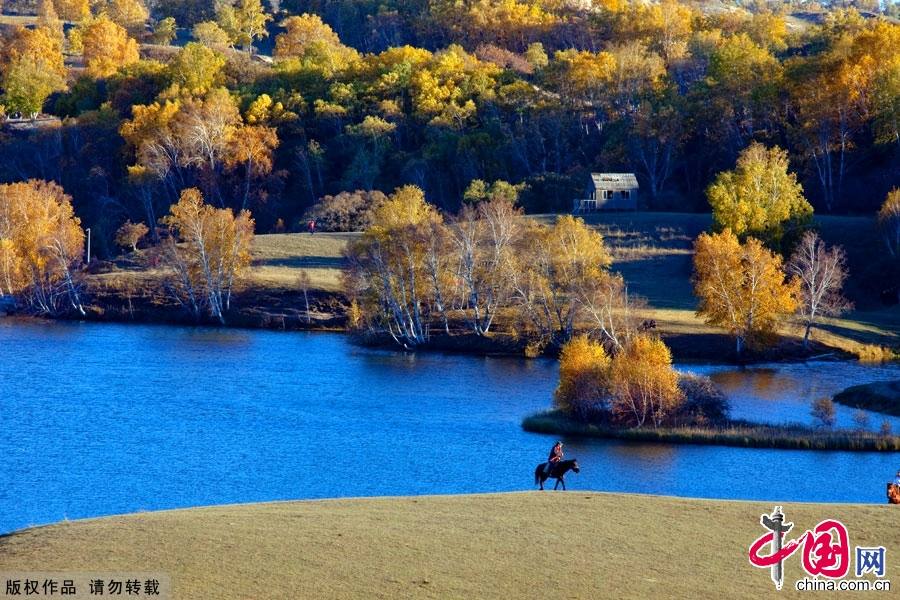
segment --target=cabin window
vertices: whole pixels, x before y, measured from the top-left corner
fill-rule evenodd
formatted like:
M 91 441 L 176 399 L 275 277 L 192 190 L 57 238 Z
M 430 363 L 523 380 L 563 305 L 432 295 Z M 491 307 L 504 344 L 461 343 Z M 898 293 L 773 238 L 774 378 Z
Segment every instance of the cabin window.
M 622 195 L 623 199 L 628 200 L 630 197 L 630 191 L 626 190 L 624 190 L 623 192 L 622 190 Z

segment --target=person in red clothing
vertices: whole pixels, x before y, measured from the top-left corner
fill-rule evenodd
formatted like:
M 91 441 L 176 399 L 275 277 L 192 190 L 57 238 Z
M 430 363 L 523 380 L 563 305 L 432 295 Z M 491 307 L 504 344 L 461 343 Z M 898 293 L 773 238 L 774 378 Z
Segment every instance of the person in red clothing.
M 563 459 L 563 443 L 558 440 L 551 450 L 546 465 L 546 472 L 548 476 L 551 474 L 553 467 Z

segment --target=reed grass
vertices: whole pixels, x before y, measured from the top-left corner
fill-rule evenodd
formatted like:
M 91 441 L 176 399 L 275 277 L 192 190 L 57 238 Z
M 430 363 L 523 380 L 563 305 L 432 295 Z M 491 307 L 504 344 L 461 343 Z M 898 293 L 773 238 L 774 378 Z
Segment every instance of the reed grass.
M 522 425 L 525 430 L 531 432 L 601 438 L 609 438 L 641 442 L 733 446 L 740 447 L 819 450 L 900 451 L 900 436 L 878 434 L 871 432 L 842 429 L 814 429 L 797 424 L 773 425 L 734 420 L 721 427 L 697 427 L 639 428 L 623 429 L 578 421 L 557 410 L 551 410 L 526 417 Z

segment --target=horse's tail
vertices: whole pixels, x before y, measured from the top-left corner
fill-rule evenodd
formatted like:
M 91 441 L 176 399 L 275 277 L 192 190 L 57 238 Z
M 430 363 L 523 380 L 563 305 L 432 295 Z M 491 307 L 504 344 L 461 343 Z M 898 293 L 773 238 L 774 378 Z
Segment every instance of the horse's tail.
M 534 480 L 535 485 L 539 485 L 540 483 L 540 477 L 542 466 L 543 465 L 538 465 L 538 466 L 535 470 L 535 482 Z

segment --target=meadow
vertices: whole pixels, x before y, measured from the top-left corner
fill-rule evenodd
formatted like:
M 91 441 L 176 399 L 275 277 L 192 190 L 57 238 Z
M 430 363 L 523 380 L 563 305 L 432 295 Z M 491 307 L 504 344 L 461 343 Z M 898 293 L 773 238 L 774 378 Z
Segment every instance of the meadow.
M 773 511 L 773 505 L 756 502 L 700 500 L 658 496 L 550 491 L 499 494 L 327 500 L 222 506 L 155 512 L 60 523 L 0 536 L 0 572 L 40 567 L 45 570 L 157 571 L 170 576 L 177 599 L 310 598 L 655 598 L 751 598 L 775 593 L 768 569 L 756 569 L 748 563 L 748 547 L 764 532 L 759 515 Z M 887 547 L 887 578 L 896 578 L 900 537 L 893 506 L 790 503 L 783 509 L 797 536 L 826 518 L 840 519 L 847 527 L 852 545 Z M 778 597 L 802 597 L 792 586 L 803 575 L 798 554 L 785 562 L 785 586 Z

